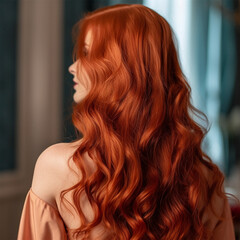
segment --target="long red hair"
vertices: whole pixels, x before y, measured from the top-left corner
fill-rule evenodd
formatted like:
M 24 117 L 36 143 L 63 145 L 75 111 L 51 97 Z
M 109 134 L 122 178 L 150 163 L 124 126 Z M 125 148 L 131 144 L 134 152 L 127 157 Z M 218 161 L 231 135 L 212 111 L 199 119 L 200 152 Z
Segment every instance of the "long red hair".
M 204 211 L 208 205 L 218 219 L 223 220 L 213 208 L 212 201 L 214 191 L 223 199 L 227 199 L 223 189 L 224 175 L 206 154 L 201 149 L 201 143 L 208 130 L 192 119 L 191 114 L 203 118 L 207 121 L 207 117 L 190 103 L 191 89 L 180 67 L 174 41 L 173 33 L 169 24 L 165 19 L 154 11 L 142 5 L 135 4 L 131 5 L 124 4 L 107 7 L 89 13 L 75 25 L 75 36 L 74 61 L 79 60 L 86 71 L 91 82 L 91 88 L 87 96 L 80 102 L 73 105 L 72 121 L 77 131 L 83 135 L 82 142 L 73 155 L 73 159 L 83 176 L 80 182 L 61 193 L 62 201 L 67 191 L 74 190 L 73 202 L 78 212 L 82 224 L 74 233 L 87 237 L 92 228 L 102 222 L 114 232 L 112 239 L 157 239 L 166 240 L 197 239 L 201 240 L 210 238 L 210 232 L 207 225 L 203 225 L 201 219 Z M 92 222 L 88 222 L 80 207 L 80 194 L 85 191 L 96 216 Z M 92 175 L 88 176 L 82 155 L 87 152 L 98 168 Z M 93 42 L 88 55 L 84 51 L 84 40 L 88 30 L 92 31 Z M 201 166 L 205 166 L 211 177 L 210 182 Z

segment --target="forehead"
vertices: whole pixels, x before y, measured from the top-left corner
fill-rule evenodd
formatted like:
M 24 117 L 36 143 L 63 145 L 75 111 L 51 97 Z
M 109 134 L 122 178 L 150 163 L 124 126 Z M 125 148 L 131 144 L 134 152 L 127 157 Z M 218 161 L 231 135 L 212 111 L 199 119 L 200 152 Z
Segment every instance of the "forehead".
M 85 44 L 89 46 L 90 46 L 92 39 L 92 35 L 91 30 L 88 30 L 85 38 Z

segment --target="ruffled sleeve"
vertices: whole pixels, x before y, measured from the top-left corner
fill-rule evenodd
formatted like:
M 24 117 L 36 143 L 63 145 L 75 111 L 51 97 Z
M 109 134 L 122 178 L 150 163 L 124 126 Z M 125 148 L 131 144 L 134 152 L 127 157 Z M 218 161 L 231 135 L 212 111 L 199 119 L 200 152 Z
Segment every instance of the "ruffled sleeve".
M 27 240 L 25 239 L 34 240 L 68 240 L 66 229 L 62 219 L 57 209 L 38 197 L 34 192 L 33 192 L 31 188 L 27 194 L 22 212 L 18 233 L 18 240 Z

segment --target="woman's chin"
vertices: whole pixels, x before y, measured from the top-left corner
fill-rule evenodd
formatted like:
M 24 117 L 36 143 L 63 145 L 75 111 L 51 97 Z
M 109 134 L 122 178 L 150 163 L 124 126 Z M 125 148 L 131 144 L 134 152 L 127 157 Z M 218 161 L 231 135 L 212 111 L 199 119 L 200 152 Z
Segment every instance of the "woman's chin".
M 73 99 L 75 103 L 79 103 L 81 100 L 82 102 L 83 96 L 79 96 L 79 95 L 75 93 L 73 96 Z
M 78 103 L 82 100 L 80 99 L 72 98 L 74 99 L 72 100 L 76 103 Z

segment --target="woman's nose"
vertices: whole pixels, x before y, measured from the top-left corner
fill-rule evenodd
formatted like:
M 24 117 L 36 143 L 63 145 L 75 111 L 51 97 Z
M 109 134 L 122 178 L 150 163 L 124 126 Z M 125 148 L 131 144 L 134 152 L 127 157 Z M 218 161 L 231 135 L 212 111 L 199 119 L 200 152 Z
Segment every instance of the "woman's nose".
M 74 75 L 75 71 L 75 64 L 73 62 L 73 64 L 69 66 L 68 71 L 72 74 Z

